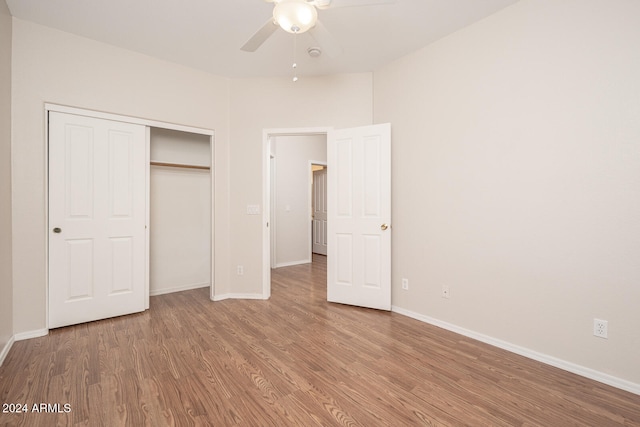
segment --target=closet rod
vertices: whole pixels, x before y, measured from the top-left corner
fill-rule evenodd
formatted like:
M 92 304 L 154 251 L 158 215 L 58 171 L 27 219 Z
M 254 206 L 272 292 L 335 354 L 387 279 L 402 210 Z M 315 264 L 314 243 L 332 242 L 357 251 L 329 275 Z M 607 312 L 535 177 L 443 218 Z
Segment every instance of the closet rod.
M 210 170 L 210 166 L 194 165 L 176 163 L 172 163 L 162 162 L 152 161 L 149 163 L 153 166 L 158 166 L 175 167 L 182 168 L 195 169 Z

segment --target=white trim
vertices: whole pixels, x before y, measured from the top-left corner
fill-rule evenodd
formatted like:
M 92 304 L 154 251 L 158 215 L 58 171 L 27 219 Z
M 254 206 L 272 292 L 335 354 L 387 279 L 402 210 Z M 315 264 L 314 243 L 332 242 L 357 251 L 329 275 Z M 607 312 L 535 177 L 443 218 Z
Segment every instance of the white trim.
M 231 299 L 235 299 L 258 300 L 266 300 L 262 294 L 245 294 L 227 293 L 229 294 L 216 295 L 211 301 L 221 301 Z
M 271 210 L 271 169 L 270 165 L 271 151 L 271 137 L 276 136 L 294 136 L 317 135 L 327 135 L 329 131 L 333 130 L 333 127 L 311 127 L 309 128 L 281 128 L 263 129 L 263 159 L 262 166 L 263 174 L 262 178 L 263 186 L 263 210 L 262 257 L 262 299 L 268 299 L 271 294 L 271 231 L 269 226 Z
M 150 180 L 150 155 L 151 133 L 151 128 L 147 125 L 145 128 L 145 205 L 145 274 L 145 290 L 144 294 L 145 302 L 145 308 L 147 311 L 150 307 L 150 242 L 150 204 L 150 189 L 151 185 Z
M 270 193 L 268 197 L 268 200 L 270 212 L 270 219 L 269 223 L 271 244 L 270 249 L 270 265 L 272 269 L 276 268 L 277 256 L 277 213 L 276 209 L 277 203 L 277 164 L 278 166 L 277 157 L 277 152 L 275 156 L 270 154 L 269 164 L 270 170 Z M 271 150 L 271 146 L 272 142 L 270 137 L 270 145 L 269 149 Z
M 614 376 L 579 365 L 545 354 L 541 353 L 495 338 L 466 329 L 440 320 L 404 309 L 396 306 L 392 306 L 392 311 L 423 322 L 439 327 L 482 342 L 528 358 L 584 377 L 605 384 L 639 395 L 640 395 L 640 385 Z
M 44 193 L 45 211 L 45 258 L 46 262 L 45 267 L 45 327 L 48 332 L 49 326 L 49 252 L 50 224 L 49 219 L 50 215 L 49 208 L 49 111 L 45 103 L 44 122 L 45 130 L 44 134 L 45 138 L 44 145 L 44 171 L 45 189 Z
M 323 135 L 328 133 L 328 131 L 333 130 L 333 127 L 311 127 L 307 128 L 272 128 L 263 130 L 263 135 L 274 136 L 298 136 L 319 135 Z
M 210 267 L 210 299 L 214 298 L 215 292 L 215 197 L 216 193 L 215 184 L 215 176 L 217 168 L 215 162 L 215 133 L 211 134 L 209 139 L 210 159 L 210 186 L 209 190 L 210 194 Z
M 271 173 L 271 135 L 268 130 L 263 130 L 263 178 L 263 197 L 262 222 L 261 226 L 263 230 L 262 237 L 262 298 L 266 299 L 270 298 L 271 292 L 271 288 L 270 284 L 271 278 L 271 230 L 270 226 L 271 220 Z
M 309 218 L 307 235 L 309 240 L 308 249 L 308 257 L 311 261 L 313 257 L 313 247 L 314 243 L 313 238 L 313 203 L 313 165 L 318 165 L 323 166 L 327 168 L 329 164 L 325 161 L 320 161 L 310 160 L 308 170 L 309 170 L 308 181 L 308 193 L 307 204 L 309 212 L 307 217 Z
M 45 110 L 65 113 L 96 118 L 142 125 L 146 126 L 166 129 L 186 132 L 199 134 L 203 135 L 214 136 L 215 132 L 214 130 L 189 126 L 143 118 L 121 115 L 98 111 L 49 103 L 45 103 Z
M 282 263 L 278 263 L 275 267 L 275 268 L 279 268 L 293 266 L 297 265 L 308 264 L 312 262 L 311 259 L 305 259 L 307 260 L 294 261 Z
M 210 287 L 210 283 L 194 283 L 196 284 L 191 284 L 174 287 L 155 290 L 150 290 L 150 296 L 155 296 L 167 294 L 177 292 L 201 288 Z
M 3 364 L 12 346 L 15 341 L 15 337 L 11 336 L 7 343 L 5 345 L 0 352 L 0 367 Z
M 15 341 L 20 341 L 35 338 L 42 337 L 48 335 L 49 331 L 48 329 L 40 329 L 38 330 L 28 331 L 26 332 L 15 334 Z

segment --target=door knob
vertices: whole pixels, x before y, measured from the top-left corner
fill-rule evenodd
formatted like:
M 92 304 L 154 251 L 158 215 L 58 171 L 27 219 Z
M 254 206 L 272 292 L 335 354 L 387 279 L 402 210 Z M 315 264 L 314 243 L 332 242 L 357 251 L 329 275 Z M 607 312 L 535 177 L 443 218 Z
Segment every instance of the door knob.
M 388 226 L 389 228 L 388 224 L 384 223 L 386 224 L 382 224 L 381 226 L 381 230 L 387 230 Z
M 56 227 L 54 229 L 53 227 L 53 232 L 56 233 L 61 233 L 62 230 L 60 229 L 62 228 Z

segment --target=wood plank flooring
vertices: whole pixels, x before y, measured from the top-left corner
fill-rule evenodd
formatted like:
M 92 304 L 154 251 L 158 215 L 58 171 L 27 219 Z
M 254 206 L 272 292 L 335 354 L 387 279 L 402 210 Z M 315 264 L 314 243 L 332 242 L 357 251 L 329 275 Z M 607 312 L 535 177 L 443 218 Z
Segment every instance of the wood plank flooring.
M 0 403 L 28 405 L 29 413 L 0 414 L 0 425 L 52 426 L 56 425 L 135 426 L 195 425 L 240 426 L 640 426 L 640 397 L 560 370 L 397 314 L 326 303 L 324 257 L 315 257 L 315 263 L 273 270 L 272 298 L 268 301 L 230 300 L 210 303 L 207 288 L 153 297 L 149 312 L 54 330 L 48 336 L 15 343 L 0 371 Z M 33 404 L 48 403 L 52 412 L 32 412 Z

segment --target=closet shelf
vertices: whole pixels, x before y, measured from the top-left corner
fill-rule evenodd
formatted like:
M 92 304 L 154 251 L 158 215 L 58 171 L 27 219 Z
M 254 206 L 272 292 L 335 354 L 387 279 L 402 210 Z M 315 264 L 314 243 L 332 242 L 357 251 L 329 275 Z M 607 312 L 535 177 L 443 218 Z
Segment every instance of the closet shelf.
M 162 162 L 156 161 L 151 161 L 149 165 L 156 166 L 175 167 L 179 168 L 196 169 L 206 170 L 210 170 L 210 166 L 198 165 L 185 164 L 177 163 Z

